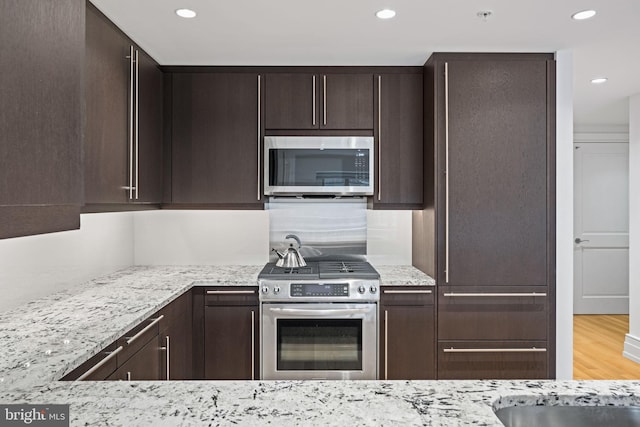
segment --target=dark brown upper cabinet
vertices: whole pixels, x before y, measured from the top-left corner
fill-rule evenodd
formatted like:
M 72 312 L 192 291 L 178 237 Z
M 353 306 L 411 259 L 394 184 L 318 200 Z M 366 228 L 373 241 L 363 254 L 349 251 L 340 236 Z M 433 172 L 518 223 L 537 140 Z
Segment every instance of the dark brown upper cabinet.
M 118 205 L 121 210 L 134 209 L 136 205 L 162 202 L 162 98 L 163 88 L 162 73 L 153 59 L 140 49 L 95 7 L 88 3 L 87 12 L 86 51 L 86 100 L 85 178 L 85 210 L 91 211 L 110 210 L 110 205 Z
M 85 0 L 63 0 L 55 2 L 55 7 L 49 2 L 11 0 L 2 3 L 0 18 L 0 121 L 0 238 L 6 238 L 75 229 L 80 227 L 80 207 L 82 203 L 82 173 L 81 152 L 84 127 L 83 122 L 84 100 L 83 96 L 84 76 L 83 58 L 84 54 Z
M 203 205 L 208 207 L 263 209 L 261 177 L 259 114 L 261 76 L 253 72 L 230 73 L 226 72 L 173 72 L 171 76 L 172 95 L 171 166 L 171 205 Z
M 338 130 L 372 130 L 374 125 L 374 94 L 373 75 L 368 73 L 305 73 L 270 73 L 265 76 L 265 130 L 306 130 L 315 129 Z
M 423 167 L 425 167 L 423 159 L 423 72 L 410 73 L 380 74 L 375 75 L 378 113 L 376 127 L 376 170 L 375 193 L 373 197 L 373 208 L 378 209 L 420 209 L 423 205 Z M 433 169 L 427 165 L 427 169 Z

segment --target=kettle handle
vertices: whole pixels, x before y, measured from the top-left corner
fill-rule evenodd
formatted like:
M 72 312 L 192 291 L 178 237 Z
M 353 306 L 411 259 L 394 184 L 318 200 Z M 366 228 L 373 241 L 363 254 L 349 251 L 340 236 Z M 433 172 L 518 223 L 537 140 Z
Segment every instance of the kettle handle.
M 300 241 L 299 237 L 293 234 L 289 234 L 284 238 L 286 239 L 290 239 L 288 238 L 294 239 L 297 243 L 299 248 L 302 247 L 301 241 Z

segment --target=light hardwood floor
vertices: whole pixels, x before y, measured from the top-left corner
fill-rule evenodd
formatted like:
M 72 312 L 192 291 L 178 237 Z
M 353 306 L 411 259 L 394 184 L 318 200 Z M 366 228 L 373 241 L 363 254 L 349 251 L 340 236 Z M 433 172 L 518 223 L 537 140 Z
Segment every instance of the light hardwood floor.
M 574 366 L 573 371 L 574 379 L 591 379 L 595 380 L 610 379 L 640 379 L 640 365 L 622 356 L 625 336 L 628 331 L 629 315 L 574 315 Z

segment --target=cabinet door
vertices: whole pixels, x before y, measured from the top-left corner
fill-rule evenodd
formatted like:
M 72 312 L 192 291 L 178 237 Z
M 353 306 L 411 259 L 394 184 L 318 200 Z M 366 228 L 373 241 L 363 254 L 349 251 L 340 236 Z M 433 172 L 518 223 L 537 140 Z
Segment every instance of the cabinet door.
M 128 168 L 129 85 L 130 81 L 130 43 L 123 33 L 93 6 L 87 3 L 86 55 L 86 131 L 84 151 L 85 195 L 85 204 L 116 203 L 127 203 L 127 193 L 123 187 L 127 186 Z
M 0 135 L 0 238 L 4 238 L 75 229 L 80 227 L 80 206 L 82 202 L 82 163 L 81 154 L 83 135 L 84 52 L 85 2 L 80 0 L 63 0 L 55 3 L 47 2 L 10 0 L 2 2 L 0 16 Z
M 233 380 L 247 380 L 257 378 L 257 355 L 258 306 L 206 306 L 204 316 L 204 379 Z
M 433 302 L 433 294 L 425 294 L 426 290 L 413 290 L 406 288 L 395 294 L 384 295 L 387 288 L 383 290 L 380 313 L 381 319 L 380 334 L 381 338 L 379 378 L 384 380 L 407 379 L 435 379 L 435 331 L 434 306 L 421 304 L 425 301 Z M 396 305 L 400 303 L 406 303 L 406 305 Z
M 548 242 L 548 205 L 547 122 L 547 65 L 545 61 L 509 60 L 499 61 L 495 60 L 475 61 L 468 60 L 448 62 L 448 103 L 449 107 L 448 184 L 440 186 L 440 206 L 444 207 L 448 196 L 448 217 L 439 224 L 448 226 L 449 234 L 448 244 L 449 278 L 447 284 L 444 275 L 446 254 L 440 257 L 439 282 L 443 284 L 474 286 L 543 286 L 547 284 Z M 440 235 L 444 241 L 445 233 L 441 228 Z
M 311 74 L 289 74 L 283 73 L 281 74 L 266 74 L 265 79 L 265 129 L 284 129 L 288 130 L 303 129 L 317 129 L 319 125 L 319 107 L 320 95 L 318 91 L 318 76 Z
M 373 79 L 373 74 L 324 74 L 319 77 L 322 81 L 322 102 L 320 124 L 321 129 L 373 129 L 374 124 Z
M 170 380 L 184 380 L 193 379 L 193 370 L 192 366 L 193 354 L 193 335 L 191 309 L 175 316 L 168 328 L 163 331 L 160 335 L 162 345 L 165 349 L 164 356 L 162 363 L 162 378 Z M 169 348 L 169 356 L 167 359 L 166 348 Z M 167 371 L 167 361 L 169 366 Z
M 258 189 L 260 167 L 257 161 L 260 142 L 257 128 L 258 114 L 258 74 L 248 73 L 174 73 L 173 79 L 172 182 L 172 204 L 206 204 L 263 208 Z
M 138 97 L 139 109 L 138 116 L 139 138 L 139 158 L 137 163 L 138 189 L 138 199 L 133 201 L 140 203 L 160 203 L 162 199 L 162 139 L 163 75 L 154 60 L 142 51 L 139 51 L 139 78 Z
M 162 343 L 157 335 L 152 339 L 128 359 L 112 374 L 106 380 L 160 380 L 165 378 L 161 371 L 161 359 L 163 356 Z
M 374 208 L 421 208 L 423 203 L 423 169 L 424 165 L 423 150 L 423 74 L 386 74 L 377 76 L 380 116 L 377 132 L 377 167 L 376 192 L 374 196 Z

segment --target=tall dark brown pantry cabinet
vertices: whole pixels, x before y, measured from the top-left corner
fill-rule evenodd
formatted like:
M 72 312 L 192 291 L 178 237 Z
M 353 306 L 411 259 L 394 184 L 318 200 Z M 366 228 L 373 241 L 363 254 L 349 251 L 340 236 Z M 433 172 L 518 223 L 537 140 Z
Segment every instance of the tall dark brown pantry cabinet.
M 83 133 L 83 115 L 85 4 L 84 0 L 39 1 L 35 0 L 3 0 L 0 4 L 0 237 L 4 238 L 75 229 L 80 227 L 80 207 L 82 203 L 82 172 L 81 153 Z
M 425 210 L 414 214 L 414 264 L 438 279 L 438 378 L 553 378 L 555 374 L 555 64 L 552 54 L 434 54 L 425 65 L 428 98 L 433 101 L 425 107 L 427 138 L 433 141 L 425 158 L 435 165 L 435 171 L 425 181 L 433 195 Z M 435 253 L 419 249 L 420 244 L 435 246 Z

